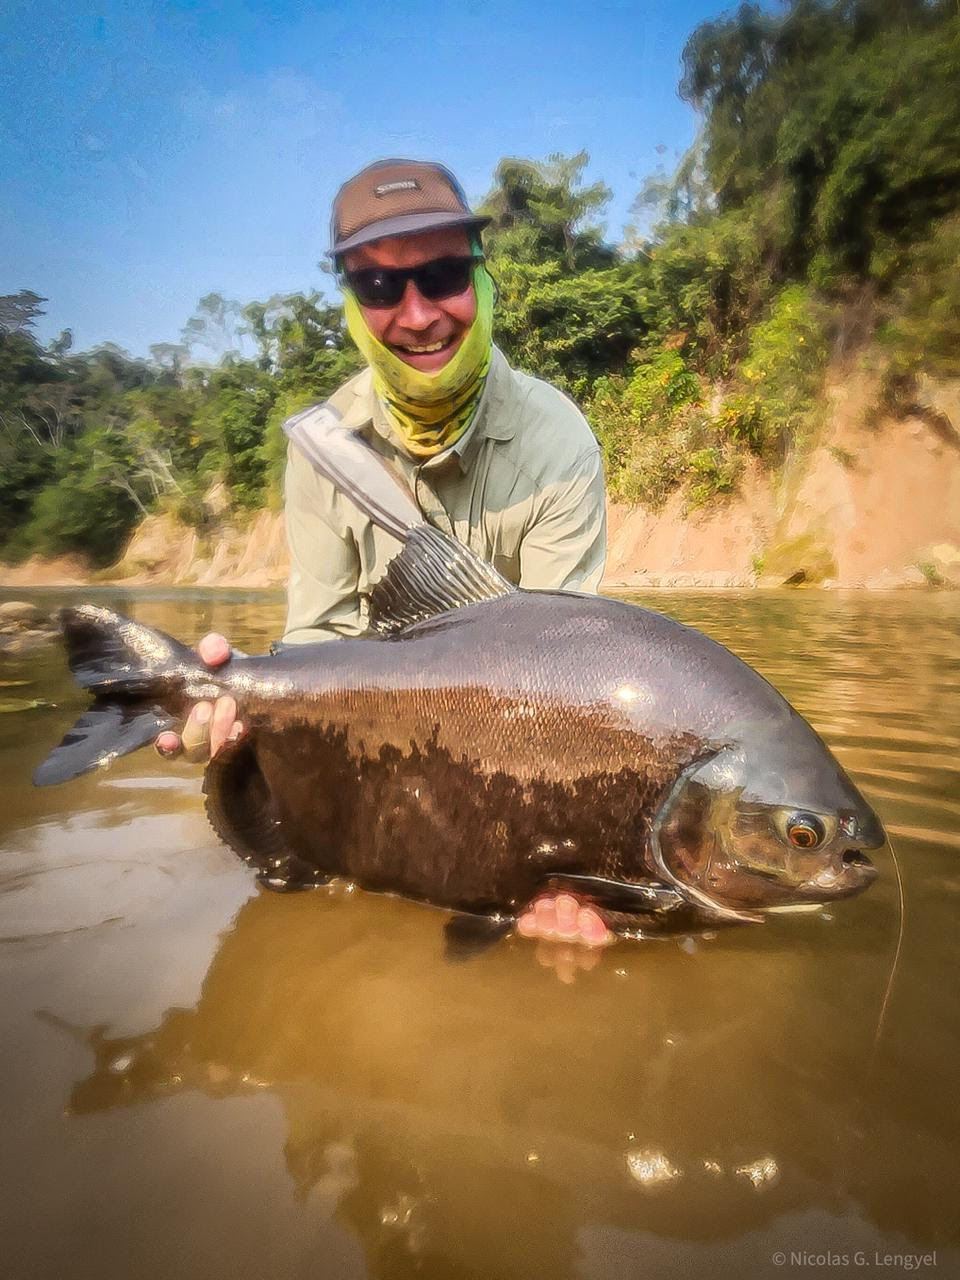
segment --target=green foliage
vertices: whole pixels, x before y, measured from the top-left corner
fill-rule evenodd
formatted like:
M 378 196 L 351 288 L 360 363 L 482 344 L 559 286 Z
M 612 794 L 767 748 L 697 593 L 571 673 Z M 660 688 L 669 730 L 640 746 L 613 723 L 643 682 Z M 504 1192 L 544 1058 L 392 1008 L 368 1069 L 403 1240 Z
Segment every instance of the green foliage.
M 5 433 L 0 438 L 0 551 L 9 546 L 29 516 L 35 497 L 54 476 L 54 456 L 28 439 L 14 443 Z
M 781 461 L 790 446 L 802 447 L 809 442 L 815 426 L 814 409 L 826 370 L 827 346 L 825 335 L 826 313 L 813 299 L 809 290 L 801 285 L 790 285 L 781 291 L 772 304 L 768 316 L 750 331 L 747 353 L 739 369 L 738 380 L 750 393 L 735 397 L 731 403 L 739 415 L 736 427 L 731 424 L 730 435 L 744 440 L 753 451 L 771 461 Z
M 218 366 L 186 365 L 187 347 L 182 344 L 155 344 L 151 361 L 135 359 L 112 344 L 78 356 L 69 355 L 69 334 L 44 351 L 29 330 L 43 300 L 25 291 L 0 301 L 0 551 L 7 559 L 37 551 L 49 554 L 80 550 L 99 564 L 115 556 L 138 518 L 159 505 L 204 530 L 213 518 L 204 498 L 216 480 L 225 484 L 233 509 L 253 509 L 278 493 L 283 419 L 297 409 L 324 399 L 360 366 L 360 356 L 344 336 L 341 309 L 315 295 L 287 295 L 242 309 L 214 294 L 202 299 L 185 332 L 193 345 L 224 351 Z M 258 348 L 257 360 L 239 359 L 236 348 L 244 339 Z
M 57 450 L 71 437 L 78 424 L 68 381 L 59 359 L 44 351 L 30 331 L 36 316 L 42 313 L 40 296 L 22 289 L 18 295 L 0 298 L 0 548 L 14 539 L 28 517 L 36 496 L 54 475 Z
M 292 388 L 279 394 L 268 415 L 260 451 L 260 460 L 263 471 L 267 501 L 272 508 L 278 509 L 282 503 L 284 472 L 287 454 L 287 439 L 282 424 L 290 417 L 324 398 L 309 386 Z
M 677 352 L 667 352 L 636 366 L 629 378 L 610 377 L 599 380 L 585 411 L 603 450 L 609 490 L 614 497 L 629 503 L 642 503 L 655 510 L 662 505 L 673 490 L 694 472 L 693 457 L 712 442 L 704 413 L 699 408 L 703 388 L 700 380 Z
M 19 534 L 15 551 L 55 555 L 82 549 L 96 565 L 105 565 L 116 559 L 144 508 L 129 480 L 133 460 L 116 433 L 104 428 L 93 428 L 65 447 L 58 456 L 52 482 L 37 493 L 26 527 Z
M 262 501 L 265 477 L 261 448 L 266 421 L 276 393 L 272 378 L 252 363 L 226 365 L 212 378 L 207 400 L 198 417 L 198 434 L 211 442 L 203 461 L 204 470 L 211 474 L 217 471 L 228 487 L 233 505 L 238 508 L 256 507 Z
M 643 263 L 619 262 L 613 249 L 603 243 L 603 228 L 597 221 L 612 194 L 601 182 L 584 187 L 580 181 L 589 158 L 582 152 L 572 157 L 554 155 L 544 162 L 510 159 L 502 161 L 496 172 L 494 186 L 481 208 L 493 221 L 484 234 L 484 249 L 499 290 L 494 337 L 514 365 L 549 380 L 577 398 L 586 394 L 596 377 L 625 368 L 630 351 L 647 327 L 646 269 Z
M 927 585 L 933 587 L 938 588 L 947 585 L 946 581 L 940 571 L 935 564 L 929 561 L 918 561 L 916 566 L 922 575 Z
M 603 450 L 611 493 L 622 500 L 660 507 L 675 487 L 685 486 L 687 505 L 694 508 L 734 491 L 747 452 L 770 462 L 782 461 L 788 446 L 808 443 L 815 424 L 815 407 L 825 368 L 826 348 L 823 317 L 804 286 L 788 286 L 775 299 L 765 317 L 745 334 L 746 355 L 730 380 L 707 399 L 707 385 L 678 350 L 667 350 L 637 365 L 628 379 L 606 378 L 597 382 L 586 412 Z
M 775 261 L 778 271 L 798 275 L 808 270 L 818 287 L 832 287 L 852 277 L 888 282 L 900 267 L 904 248 L 960 203 L 960 20 L 955 7 L 916 0 L 839 0 L 833 4 L 794 0 L 781 16 L 744 4 L 734 16 L 702 24 L 686 43 L 681 94 L 705 113 L 704 165 L 720 213 L 745 210 L 760 199 L 773 201 L 779 211 L 765 230 L 763 249 Z
M 703 389 L 701 381 L 676 351 L 665 351 L 650 362 L 637 367 L 627 386 L 626 400 L 636 414 L 646 417 L 656 414 L 670 414 L 681 406 L 701 403 Z
M 478 210 L 493 220 L 485 234 L 486 254 L 495 265 L 507 260 L 532 265 L 556 262 L 567 272 L 601 268 L 615 261 L 615 252 L 603 243 L 603 227 L 592 220 L 602 213 L 613 193 L 601 181 L 585 187 L 580 183 L 589 158 L 585 151 L 570 157 L 554 154 L 543 162 L 512 158 L 502 160 L 496 170 L 493 188 Z
M 329 395 L 358 365 L 358 356 L 346 338 L 341 307 L 325 301 L 318 293 L 277 295 L 264 303 L 252 302 L 243 311 L 249 332 L 256 342 L 260 355 L 260 367 L 280 377 L 286 387 L 309 386 L 314 388 L 319 398 Z
M 720 403 L 715 419 L 717 427 L 722 437 L 735 446 L 741 446 L 757 456 L 763 456 L 767 427 L 764 402 L 758 392 L 734 392 Z
M 680 339 L 689 344 L 700 365 L 714 376 L 724 377 L 742 350 L 743 331 L 759 313 L 771 290 L 771 269 L 764 252 L 760 214 L 751 212 L 744 215 L 718 215 L 705 222 L 668 224 L 660 228 L 658 242 L 650 247 L 648 311 L 650 322 L 644 345 L 651 350 L 667 341 Z
M 742 457 L 726 443 L 709 445 L 690 454 L 689 465 L 691 480 L 686 493 L 688 508 L 702 507 L 717 497 L 730 494 L 734 491 L 743 465 Z
M 500 291 L 494 336 L 513 365 L 553 382 L 578 399 L 584 395 L 597 377 L 622 368 L 644 325 L 644 296 L 637 269 L 630 264 L 602 270 L 589 269 L 572 276 L 564 275 L 558 262 L 533 265 L 504 261 L 496 276 Z
M 929 238 L 916 245 L 909 257 L 904 274 L 894 296 L 891 318 L 882 336 L 892 356 L 891 378 L 893 382 L 921 366 L 933 376 L 960 377 L 960 216 L 954 216 L 938 224 Z

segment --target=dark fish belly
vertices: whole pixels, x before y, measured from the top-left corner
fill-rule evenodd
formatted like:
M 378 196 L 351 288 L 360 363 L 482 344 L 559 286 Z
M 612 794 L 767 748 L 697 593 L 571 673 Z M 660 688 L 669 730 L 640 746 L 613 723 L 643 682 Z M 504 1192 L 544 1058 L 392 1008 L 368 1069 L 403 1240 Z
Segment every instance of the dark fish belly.
M 679 770 L 696 752 L 697 743 L 685 738 L 655 744 L 609 725 L 601 712 L 555 706 L 521 715 L 525 704 L 510 705 L 470 689 L 459 706 L 448 690 L 437 700 L 411 694 L 378 707 L 376 698 L 351 697 L 350 719 L 304 719 L 274 723 L 266 716 L 231 757 L 208 768 L 207 789 L 218 831 L 241 853 L 276 859 L 281 849 L 325 874 L 345 876 L 367 889 L 392 892 L 463 910 L 513 909 L 526 903 L 551 874 L 563 871 L 637 881 L 653 874 L 645 859 L 651 821 Z M 261 796 L 250 812 L 250 794 Z

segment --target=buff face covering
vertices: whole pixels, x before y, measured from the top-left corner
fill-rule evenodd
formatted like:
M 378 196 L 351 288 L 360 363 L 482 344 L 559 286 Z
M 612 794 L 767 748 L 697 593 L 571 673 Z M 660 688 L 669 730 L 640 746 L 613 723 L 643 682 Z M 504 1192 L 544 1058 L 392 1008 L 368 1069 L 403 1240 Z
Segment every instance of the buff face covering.
M 440 370 L 428 373 L 415 369 L 403 361 L 370 332 L 359 304 L 349 289 L 344 289 L 344 307 L 348 330 L 373 372 L 374 387 L 405 449 L 413 456 L 430 457 L 451 446 L 462 436 L 472 421 L 481 397 L 491 360 L 494 299 L 494 284 L 482 260 L 478 259 L 473 271 L 473 282 L 477 303 L 475 319 L 456 352 Z

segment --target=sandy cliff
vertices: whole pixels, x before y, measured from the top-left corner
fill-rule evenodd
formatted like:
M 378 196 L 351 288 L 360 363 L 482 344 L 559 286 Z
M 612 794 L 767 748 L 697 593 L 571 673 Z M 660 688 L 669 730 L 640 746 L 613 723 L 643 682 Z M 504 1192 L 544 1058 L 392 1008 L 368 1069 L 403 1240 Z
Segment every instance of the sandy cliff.
M 960 385 L 921 384 L 915 413 L 900 421 L 876 412 L 876 379 L 868 374 L 855 372 L 833 379 L 828 389 L 821 441 L 812 452 L 775 479 L 755 468 L 748 469 L 737 497 L 685 516 L 682 495 L 675 495 L 658 515 L 636 508 L 611 507 L 607 579 L 612 585 L 703 586 L 780 585 L 788 580 L 837 586 L 878 588 L 942 583 L 960 585 Z

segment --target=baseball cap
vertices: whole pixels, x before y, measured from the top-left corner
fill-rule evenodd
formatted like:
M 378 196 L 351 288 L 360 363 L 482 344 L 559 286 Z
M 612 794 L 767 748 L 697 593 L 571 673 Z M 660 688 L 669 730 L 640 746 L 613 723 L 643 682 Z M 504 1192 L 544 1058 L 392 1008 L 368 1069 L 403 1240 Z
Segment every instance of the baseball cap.
M 450 171 L 437 163 L 399 159 L 387 159 L 369 165 L 341 186 L 333 202 L 330 255 L 334 257 L 360 245 L 384 238 L 455 226 L 479 230 L 490 222 L 490 218 L 476 215 L 469 208 L 462 188 Z

